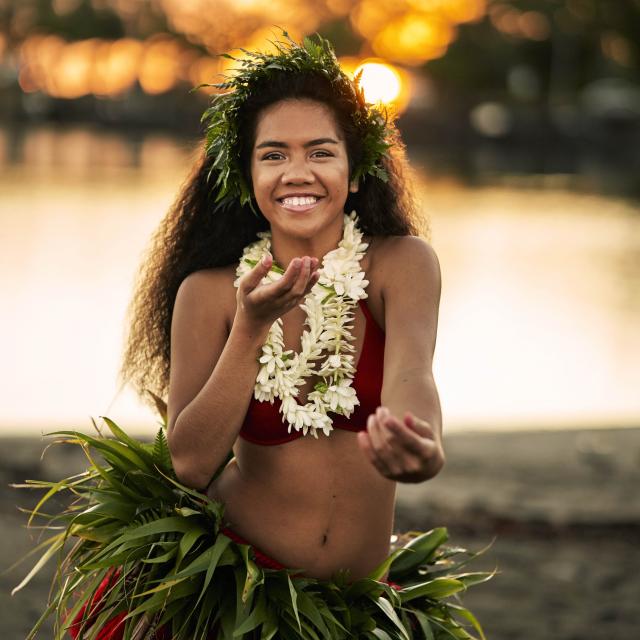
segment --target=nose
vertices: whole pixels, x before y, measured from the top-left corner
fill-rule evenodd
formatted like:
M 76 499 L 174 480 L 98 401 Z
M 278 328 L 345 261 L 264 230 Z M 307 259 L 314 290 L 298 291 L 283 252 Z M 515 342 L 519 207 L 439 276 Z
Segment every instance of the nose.
M 283 184 L 290 184 L 311 183 L 315 181 L 315 177 L 309 164 L 304 157 L 292 158 L 286 165 L 283 172 L 281 180 Z

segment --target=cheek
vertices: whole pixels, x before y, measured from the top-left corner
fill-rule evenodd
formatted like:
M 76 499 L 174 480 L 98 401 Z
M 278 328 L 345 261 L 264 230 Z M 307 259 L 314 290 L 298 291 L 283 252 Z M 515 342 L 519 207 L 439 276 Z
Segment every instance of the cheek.
M 257 197 L 259 193 L 263 194 L 267 191 L 271 189 L 273 182 L 273 178 L 270 171 L 265 171 L 262 167 L 261 169 L 252 171 L 252 182 L 254 190 Z

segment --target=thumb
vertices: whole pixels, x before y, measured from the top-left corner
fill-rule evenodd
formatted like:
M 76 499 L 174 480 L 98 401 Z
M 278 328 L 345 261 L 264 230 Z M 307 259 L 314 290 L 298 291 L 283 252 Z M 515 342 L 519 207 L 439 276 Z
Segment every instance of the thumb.
M 245 294 L 250 292 L 258 286 L 263 278 L 269 271 L 273 262 L 273 258 L 270 253 L 266 253 L 248 273 L 244 277 L 242 281 L 242 288 Z

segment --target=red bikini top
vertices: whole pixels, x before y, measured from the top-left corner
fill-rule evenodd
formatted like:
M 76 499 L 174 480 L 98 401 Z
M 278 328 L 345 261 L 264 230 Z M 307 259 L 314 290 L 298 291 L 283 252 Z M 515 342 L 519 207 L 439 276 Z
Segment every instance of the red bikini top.
M 355 432 L 365 430 L 368 416 L 375 411 L 380 404 L 380 399 L 383 377 L 385 334 L 376 322 L 363 299 L 358 301 L 366 318 L 365 332 L 363 345 L 352 384 L 360 403 L 349 418 L 336 413 L 331 413 L 334 428 Z M 255 444 L 266 445 L 276 445 L 291 441 L 303 436 L 303 432 L 294 430 L 289 435 L 288 426 L 279 410 L 281 402 L 277 397 L 272 404 L 267 401 L 259 402 L 252 396 L 239 436 Z

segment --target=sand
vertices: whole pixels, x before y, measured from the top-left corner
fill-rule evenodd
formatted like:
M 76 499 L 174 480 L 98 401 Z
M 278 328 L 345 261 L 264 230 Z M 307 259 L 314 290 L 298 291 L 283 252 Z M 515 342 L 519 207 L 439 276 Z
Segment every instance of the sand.
M 492 547 L 468 569 L 500 571 L 490 582 L 471 588 L 461 599 L 479 618 L 489 640 L 609 640 L 639 637 L 640 619 L 640 429 L 595 429 L 583 430 L 495 433 L 457 433 L 447 436 L 445 443 L 447 463 L 438 477 L 421 485 L 399 485 L 396 530 L 423 529 L 446 525 L 450 534 L 450 543 L 478 551 L 494 540 Z M 55 478 L 81 468 L 84 462 L 76 450 L 53 446 L 42 460 L 40 455 L 48 440 L 0 438 L 0 499 L 1 521 L 0 570 L 4 570 L 36 543 L 38 531 L 24 531 L 25 517 L 15 505 L 29 506 L 36 494 L 8 488 L 8 484 L 30 478 Z M 30 562 L 0 576 L 1 640 L 21 640 L 42 611 L 47 597 L 51 568 L 12 598 L 10 592 L 30 568 Z M 49 626 L 37 637 L 52 638 Z

